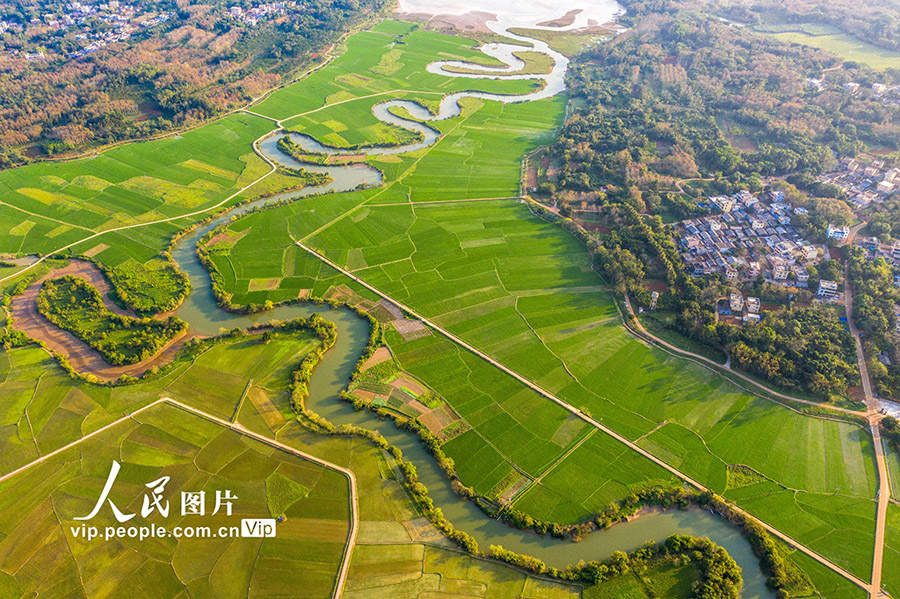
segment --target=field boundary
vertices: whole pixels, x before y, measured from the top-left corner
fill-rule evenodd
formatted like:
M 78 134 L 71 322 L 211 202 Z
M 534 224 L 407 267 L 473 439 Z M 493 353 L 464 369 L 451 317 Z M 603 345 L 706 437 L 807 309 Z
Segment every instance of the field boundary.
M 210 414 L 169 397 L 162 397 L 138 409 L 83 436 L 12 471 L 0 476 L 0 483 L 10 479 L 17 475 L 38 465 L 61 453 L 78 446 L 85 441 L 137 416 L 161 404 L 169 405 L 187 412 L 274 448 L 291 454 L 343 475 L 348 479 L 350 494 L 350 525 L 338 576 L 332 594 L 332 599 L 340 599 L 349 571 L 351 554 L 356 544 L 359 523 L 358 490 L 356 477 L 352 471 L 255 432 L 238 423 L 231 422 Z
M 536 392 L 633 450 L 700 491 L 713 492 L 707 487 L 601 423 L 588 414 L 561 399 L 500 362 L 444 329 L 418 313 L 302 243 L 298 240 L 297 245 L 312 255 L 374 293 L 389 301 L 460 346 L 524 384 Z M 736 505 L 728 503 L 737 513 L 755 522 L 771 534 L 852 582 L 867 592 L 871 592 L 871 585 L 769 524 Z

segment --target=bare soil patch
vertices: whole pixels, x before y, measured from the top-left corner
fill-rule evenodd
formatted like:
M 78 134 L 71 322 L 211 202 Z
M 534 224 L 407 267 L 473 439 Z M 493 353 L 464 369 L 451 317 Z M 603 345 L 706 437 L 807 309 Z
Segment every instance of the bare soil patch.
M 365 371 L 374 366 L 392 359 L 391 351 L 386 347 L 379 347 L 367 361 L 363 364 L 362 371 Z
M 105 250 L 108 249 L 109 245 L 101 243 L 86 251 L 84 255 L 89 257 L 93 257 Z
M 157 366 L 170 362 L 187 340 L 196 336 L 187 331 L 174 339 L 154 355 L 136 364 L 121 366 L 111 366 L 94 350 L 70 333 L 57 327 L 45 319 L 37 309 L 36 300 L 44 282 L 49 279 L 69 275 L 81 278 L 98 290 L 106 307 L 114 313 L 134 317 L 133 313 L 114 304 L 108 297 L 111 288 L 101 272 L 91 262 L 72 260 L 69 265 L 46 274 L 28 286 L 23 293 L 12 298 L 10 308 L 14 328 L 43 343 L 50 351 L 66 357 L 72 367 L 80 373 L 93 375 L 104 382 L 114 380 L 124 375 L 139 376 L 152 366 Z
M 405 341 L 410 341 L 430 335 L 430 331 L 421 321 L 415 320 L 404 319 L 394 321 L 393 326 Z
M 402 374 L 389 383 L 393 387 L 398 389 L 405 388 L 412 392 L 416 396 L 423 394 L 428 389 L 418 381 L 407 375 Z
M 495 14 L 479 11 L 473 11 L 460 15 L 446 14 L 432 15 L 424 13 L 404 13 L 397 11 L 406 18 L 425 22 L 431 27 L 440 30 L 456 30 L 462 32 L 474 32 L 488 34 L 494 33 L 487 27 L 486 22 L 498 19 Z
M 574 9 L 557 19 L 542 22 L 537 24 L 539 27 L 565 27 L 573 24 L 577 15 L 584 11 L 581 9 Z

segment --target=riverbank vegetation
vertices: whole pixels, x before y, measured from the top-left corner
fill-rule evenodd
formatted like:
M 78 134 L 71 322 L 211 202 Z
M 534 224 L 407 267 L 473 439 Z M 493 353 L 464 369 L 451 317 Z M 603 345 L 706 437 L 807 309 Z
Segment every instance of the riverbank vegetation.
M 563 102 L 556 99 L 525 104 L 467 102 L 462 117 L 441 124 L 445 141 L 415 157 L 396 157 L 376 163 L 385 173 L 386 188 L 304 200 L 245 217 L 227 227 L 229 251 L 209 257 L 221 270 L 220 286 L 231 305 L 253 311 L 300 297 L 344 297 L 368 293 L 296 245 L 297 238 L 461 337 L 663 459 L 767 520 L 860 576 L 867 576 L 872 564 L 859 548 L 871 548 L 875 532 L 869 528 L 874 482 L 870 444 L 857 426 L 809 418 L 746 393 L 702 368 L 636 341 L 625 332 L 605 284 L 591 272 L 591 258 L 573 237 L 535 217 L 520 202 L 508 200 L 410 205 L 408 201 L 516 196 L 522 155 L 549 140 L 564 114 Z M 519 497 L 515 507 L 537 519 L 562 524 L 577 523 L 650 481 L 673 479 L 667 472 L 610 436 L 591 432 L 579 419 L 432 330 L 410 340 L 388 326 L 385 336 L 400 365 L 430 386 L 473 426 L 441 446 L 467 485 L 484 495 L 492 494 L 517 467 L 541 481 Z M 343 72 L 325 69 L 269 104 L 267 115 L 320 106 L 323 97 L 350 88 L 361 95 L 378 86 L 371 82 L 349 83 Z M 279 431 L 293 418 L 288 397 L 260 386 L 257 390 L 279 408 L 273 411 L 254 390 L 241 405 L 242 386 L 256 387 L 244 373 L 227 385 L 232 404 L 266 413 L 253 425 Z M 392 23 L 351 48 L 377 69 L 410 79 L 414 61 L 398 65 L 396 54 L 379 63 L 397 45 L 398 25 Z M 190 377 L 171 379 L 198 366 L 210 368 L 201 382 L 226 383 L 221 373 L 228 356 L 213 349 L 167 373 L 172 390 L 191 396 Z M 774 482 L 764 488 L 728 490 L 728 464 L 746 463 Z M 440 51 L 470 52 L 466 44 L 409 35 L 404 40 L 441 44 Z M 219 414 L 226 403 L 211 383 L 206 403 Z M 118 387 L 103 387 L 120 403 L 126 402 Z M 225 136 L 212 141 L 212 147 L 231 147 Z M 233 368 L 261 367 L 252 359 Z M 269 354 L 273 366 L 286 363 Z M 360 102 L 360 119 L 369 107 Z
M 727 463 L 745 463 L 786 488 L 802 489 L 828 506 L 821 510 L 801 501 L 785 506 L 780 491 L 749 497 L 737 493 L 733 500 L 769 517 L 771 508 L 791 514 L 779 520 L 787 529 L 810 516 L 846 541 L 825 541 L 818 549 L 863 574 L 870 568 L 869 556 L 853 547 L 869 547 L 875 520 L 865 517 L 876 482 L 870 442 L 857 424 L 814 419 L 764 399 L 749 395 L 701 367 L 640 343 L 623 331 L 615 305 L 589 268 L 590 258 L 577 241 L 556 225 L 540 221 L 522 204 L 502 201 L 410 206 L 358 205 L 369 196 L 365 193 L 316 198 L 254 214 L 229 225 L 228 231 L 241 237 L 224 256 L 212 256 L 231 302 L 246 305 L 297 297 L 286 284 L 312 290 L 313 297 L 359 287 L 295 245 L 295 240 L 318 230 L 306 243 L 475 346 L 500 357 L 503 362 L 629 438 L 643 437 L 641 445 L 721 494 L 727 491 Z M 472 428 L 441 445 L 465 485 L 486 497 L 518 467 L 531 477 L 545 476 L 517 498 L 516 508 L 539 520 L 568 524 L 581 522 L 648 481 L 663 482 L 671 477 L 605 435 L 596 434 L 573 449 L 587 432 L 563 412 L 435 333 L 406 341 L 389 326 L 384 337 L 401 368 L 432 387 Z M 860 516 L 851 530 L 841 523 L 839 502 L 830 497 L 838 481 Z M 249 290 L 247 274 L 266 263 L 266 276 L 283 277 L 279 290 Z M 798 447 L 825 446 L 812 460 L 796 461 Z M 266 261 L 264 255 L 290 256 L 287 267 Z M 790 431 L 791 445 L 775 442 L 779 430 Z M 503 405 L 515 405 L 518 418 L 507 417 Z M 704 410 L 713 396 L 719 410 Z M 483 230 L 471 232 L 472 222 L 481 223 Z M 514 347 L 507 344 L 510 334 L 518 339 Z M 535 432 L 554 442 L 538 441 Z M 621 375 L 610 379 L 612 369 Z
M 100 353 L 104 360 L 113 365 L 124 365 L 137 363 L 155 354 L 187 329 L 186 323 L 172 316 L 165 320 L 141 319 L 116 314 L 105 306 L 99 293 L 84 280 L 72 275 L 45 281 L 37 299 L 37 306 L 40 313 L 52 323 L 75 336 Z
M 277 141 L 277 149 L 286 155 L 292 157 L 301 162 L 305 162 L 319 164 L 323 164 L 328 160 L 328 155 L 323 153 L 308 152 L 288 135 L 284 135 Z
M 178 270 L 174 263 L 164 257 L 139 264 L 132 259 L 115 267 L 109 267 L 99 260 L 92 261 L 104 274 L 109 281 L 112 288 L 110 295 L 114 302 L 142 316 L 149 316 L 171 311 L 177 308 L 188 295 L 191 289 L 190 281 L 186 275 Z
M 311 318 L 292 321 L 249 337 L 239 330 L 222 337 L 190 343 L 171 366 L 134 385 L 106 387 L 105 396 L 112 394 L 110 410 L 130 410 L 129 405 L 156 397 L 160 389 L 199 408 L 224 418 L 235 418 L 253 430 L 270 435 L 285 427 L 285 416 L 291 413 L 288 397 L 298 398 L 304 394 L 311 370 L 323 349 L 334 336 L 334 326 L 315 314 Z M 642 571 L 647 551 L 626 560 L 616 555 L 610 566 L 595 562 L 582 569 L 554 570 L 547 567 L 544 573 L 560 579 L 587 582 L 598 575 L 607 579 L 595 592 L 620 579 L 613 576 L 613 567 L 621 569 L 626 578 Z M 416 500 L 418 507 L 435 520 L 438 527 L 468 550 L 478 551 L 470 538 L 441 517 L 439 509 L 428 499 L 427 490 L 418 480 L 413 465 L 400 463 L 403 484 Z M 359 434 L 372 440 L 393 455 L 393 459 L 402 462 L 402 454 L 377 435 L 356 427 L 336 427 L 308 411 L 318 429 L 338 435 Z M 104 388 L 84 385 L 77 381 L 64 378 L 56 380 L 50 365 L 49 375 L 38 398 L 30 397 L 29 402 L 50 400 L 47 390 L 70 387 L 82 388 L 92 396 Z M 503 551 L 497 556 L 518 566 L 525 560 L 532 572 L 540 563 Z M 716 563 L 716 553 L 700 559 L 693 553 L 694 567 L 702 568 L 704 563 Z M 46 430 L 40 439 L 49 447 L 65 441 L 65 437 L 48 437 Z M 377 347 L 380 335 L 372 334 L 367 345 L 367 351 Z M 294 392 L 286 396 L 276 391 L 283 385 L 290 385 Z M 651 566 L 674 565 L 667 550 L 665 559 Z M 26 365 L 32 362 L 16 358 L 13 363 Z M 281 360 L 272 359 L 274 355 L 294 357 Z M 234 356 L 237 350 L 243 357 L 236 362 Z M 13 453 L 5 452 L 6 459 L 12 459 Z M 39 361 L 34 364 L 46 371 L 48 367 L 39 365 Z M 22 352 L 41 352 L 25 348 Z M 677 595 L 691 598 L 697 595 Z M 51 395 L 59 400 L 58 392 Z M 310 337 L 317 341 L 310 345 Z

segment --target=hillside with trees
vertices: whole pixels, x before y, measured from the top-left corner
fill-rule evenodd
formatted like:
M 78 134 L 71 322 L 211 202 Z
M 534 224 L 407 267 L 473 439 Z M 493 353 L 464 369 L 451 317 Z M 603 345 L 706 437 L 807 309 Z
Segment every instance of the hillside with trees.
M 265 2 L 210 0 L 155 0 L 147 2 L 120 2 L 115 12 L 78 16 L 73 20 L 67 2 L 55 0 L 38 4 L 17 1 L 0 3 L 0 108 L 0 168 L 89 146 L 143 137 L 191 125 L 241 105 L 289 79 L 319 59 L 320 53 L 347 31 L 379 13 L 388 5 L 384 0 L 307 0 L 259 17 L 235 18 L 230 11 L 232 7 L 247 11 Z
M 813 177 L 834 165 L 834 156 L 856 155 L 869 143 L 897 148 L 900 129 L 900 108 L 850 93 L 840 85 L 846 79 L 863 80 L 874 75 L 861 68 L 845 65 L 828 53 L 771 39 L 689 11 L 648 13 L 636 19 L 635 28 L 585 54 L 572 71 L 571 84 L 580 101 L 550 153 L 561 167 L 555 185 L 558 189 L 589 190 L 608 184 L 640 190 L 628 196 L 640 208 L 641 197 L 672 189 L 674 180 L 702 176 L 722 176 L 734 183 L 759 188 L 761 177 L 797 175 L 796 181 L 812 183 Z M 824 78 L 828 81 L 821 90 L 807 85 L 807 79 Z

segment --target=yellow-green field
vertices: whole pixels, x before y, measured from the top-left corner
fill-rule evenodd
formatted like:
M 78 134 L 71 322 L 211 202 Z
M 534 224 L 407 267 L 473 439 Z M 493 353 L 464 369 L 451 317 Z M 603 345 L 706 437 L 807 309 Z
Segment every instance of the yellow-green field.
M 892 68 L 900 68 L 900 52 L 892 51 L 869 44 L 864 41 L 843 33 L 818 35 L 812 35 L 798 31 L 786 31 L 774 33 L 764 33 L 784 42 L 797 43 L 818 48 L 832 52 L 847 61 L 852 61 L 864 64 L 874 69 L 881 70 Z

